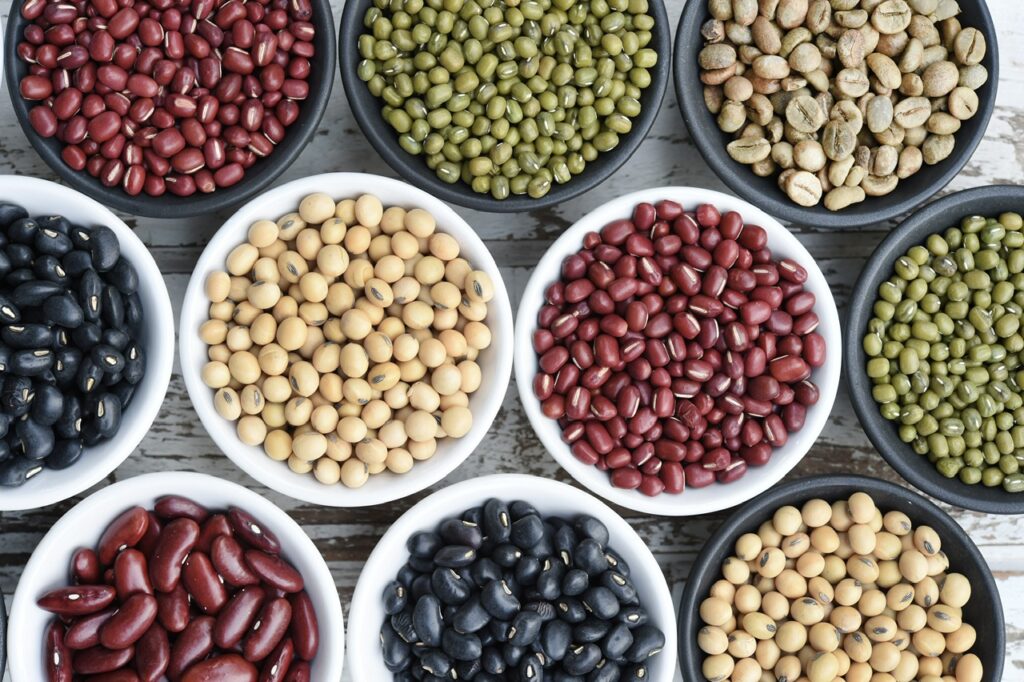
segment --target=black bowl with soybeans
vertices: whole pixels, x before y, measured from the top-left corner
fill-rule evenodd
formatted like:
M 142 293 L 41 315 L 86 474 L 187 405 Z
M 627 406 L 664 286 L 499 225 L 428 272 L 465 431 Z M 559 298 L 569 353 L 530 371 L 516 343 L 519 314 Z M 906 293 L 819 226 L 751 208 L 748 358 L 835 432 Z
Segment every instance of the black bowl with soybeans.
M 210 313 L 198 332 L 208 358 L 200 376 L 215 393 L 213 405 L 222 418 L 233 421 L 240 442 L 262 448 L 267 456 L 328 486 L 362 487 L 376 473 L 407 474 L 416 462 L 433 458 L 440 440 L 466 437 L 475 422 L 469 399 L 484 380 L 478 355 L 492 344 L 487 305 L 495 297 L 495 282 L 460 254 L 460 243 L 425 209 L 387 206 L 368 193 L 338 200 L 323 192 L 306 195 L 295 211 L 252 222 L 244 242 L 231 249 L 220 269 L 207 274 L 204 285 Z
M 995 104 L 999 70 L 995 30 L 984 0 L 774 0 L 696 0 L 685 7 L 677 35 L 675 77 L 683 115 L 695 144 L 711 167 L 734 191 L 784 220 L 818 227 L 847 228 L 877 224 L 904 214 L 942 189 L 965 166 L 983 136 Z
M 372 145 L 397 172 L 437 197 L 479 210 L 513 213 L 561 203 L 602 183 L 627 161 L 639 147 L 655 119 L 668 84 L 670 64 L 670 28 L 663 0 L 598 0 L 590 3 L 567 0 L 457 0 L 453 2 L 354 0 L 345 4 L 338 37 L 342 80 L 357 121 Z
M 1006 638 L 999 594 L 988 565 L 965 531 L 948 515 L 926 499 L 892 483 L 860 476 L 822 476 L 793 481 L 762 495 L 724 523 L 705 546 L 688 581 L 680 608 L 680 659 L 685 680 L 757 682 L 765 677 L 813 682 L 930 681 L 977 682 L 1002 679 Z
M 1021 329 L 1024 301 L 1024 188 L 996 185 L 946 196 L 910 217 L 879 246 L 863 272 L 853 297 L 845 342 L 852 361 L 849 377 L 855 410 L 876 448 L 906 480 L 934 497 L 965 508 L 997 513 L 1024 513 L 1024 373 L 1024 334 Z

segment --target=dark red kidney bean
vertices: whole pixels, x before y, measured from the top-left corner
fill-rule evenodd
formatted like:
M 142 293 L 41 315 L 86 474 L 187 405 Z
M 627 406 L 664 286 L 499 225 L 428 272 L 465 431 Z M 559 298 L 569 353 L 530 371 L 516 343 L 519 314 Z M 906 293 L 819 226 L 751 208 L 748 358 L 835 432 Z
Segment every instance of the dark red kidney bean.
M 277 598 L 265 602 L 243 643 L 243 654 L 247 660 L 256 662 L 265 659 L 281 641 L 287 632 L 292 614 L 291 606 L 287 599 Z
M 311 671 L 310 664 L 304 661 L 300 661 L 292 665 L 284 681 L 285 682 L 310 682 L 311 678 Z
M 241 589 L 235 593 L 218 615 L 211 631 L 212 642 L 223 649 L 231 649 L 240 642 L 255 620 L 263 604 L 266 593 L 262 588 L 255 586 L 249 586 Z
M 175 495 L 160 497 L 156 502 L 153 510 L 157 517 L 167 521 L 184 517 L 192 520 L 199 524 L 204 523 L 210 516 L 210 512 L 202 505 L 188 498 Z
M 209 559 L 206 555 L 198 551 L 193 551 L 188 557 L 182 570 L 182 583 L 194 602 L 204 613 L 215 614 L 224 606 L 228 599 L 228 595 L 221 580 Z
M 196 663 L 207 657 L 214 650 L 214 618 L 209 616 L 199 616 L 191 621 L 182 633 L 175 639 L 171 647 L 170 659 L 167 671 L 167 677 L 172 680 L 180 680 L 184 672 Z
M 73 668 L 76 673 L 85 675 L 107 673 L 115 671 L 126 665 L 134 655 L 134 647 L 129 647 L 118 650 L 110 650 L 98 645 L 92 648 L 76 652 L 73 657 L 72 662 Z
M 289 593 L 297 592 L 303 589 L 304 585 L 302 575 L 289 564 L 279 557 L 259 550 L 249 550 L 245 552 L 245 562 L 253 572 L 266 583 L 284 592 Z
M 196 544 L 196 549 L 207 554 L 211 553 L 214 540 L 218 537 L 223 536 L 232 536 L 232 531 L 226 515 L 218 513 L 211 516 L 201 524 L 201 529 L 200 536 Z
M 135 546 L 148 557 L 150 556 L 155 549 L 163 528 L 162 523 L 152 512 L 148 512 L 148 516 L 149 522 L 141 538 Z
M 289 638 L 285 638 L 262 664 L 259 678 L 259 682 L 280 682 L 285 679 L 292 664 L 295 659 L 295 647 L 293 641 Z
M 100 581 L 102 572 L 98 556 L 96 552 L 89 548 L 81 548 L 75 552 L 72 558 L 70 570 L 71 576 L 74 582 L 78 584 L 95 584 Z
M 82 650 L 97 646 L 99 642 L 99 630 L 114 613 L 116 609 L 112 607 L 100 612 L 76 618 L 64 634 L 64 643 L 69 649 Z
M 159 682 L 169 667 L 170 661 L 170 643 L 167 632 L 158 624 L 154 624 L 149 629 L 138 641 L 135 646 L 135 667 L 141 682 Z
M 110 649 L 123 649 L 131 646 L 143 636 L 156 620 L 157 616 L 157 601 L 152 595 L 137 593 L 122 602 L 117 611 L 102 626 L 99 631 L 101 645 Z
M 48 682 L 73 682 L 72 655 L 65 643 L 64 627 L 59 621 L 53 620 L 47 628 L 44 641 L 44 657 L 46 662 L 47 678 Z
M 148 574 L 147 561 L 143 553 L 135 549 L 126 549 L 119 554 L 114 563 L 114 576 L 118 599 L 123 601 L 135 593 L 153 594 L 153 589 Z
M 158 604 L 158 620 L 161 626 L 170 633 L 178 633 L 184 630 L 189 623 L 190 611 L 189 597 L 183 586 L 179 585 L 168 593 L 159 593 L 155 594 Z
M 288 597 L 291 605 L 292 615 L 289 633 L 294 645 L 295 655 L 302 660 L 311 661 L 315 658 L 319 648 L 319 626 L 315 608 L 312 601 L 307 592 L 301 591 Z
M 225 680 L 231 680 L 231 682 L 258 682 L 258 671 L 254 665 L 238 654 L 224 654 L 197 663 L 186 671 L 181 678 L 181 682 L 215 682 Z
M 198 540 L 200 529 L 196 522 L 187 518 L 179 518 L 172 521 L 165 526 L 155 549 L 150 559 L 149 567 L 151 580 L 154 587 L 161 592 L 169 592 L 179 583 L 183 562 Z
M 116 595 L 116 589 L 109 585 L 80 585 L 56 589 L 45 594 L 36 601 L 39 607 L 63 617 L 72 617 L 92 614 L 100 611 L 112 604 Z

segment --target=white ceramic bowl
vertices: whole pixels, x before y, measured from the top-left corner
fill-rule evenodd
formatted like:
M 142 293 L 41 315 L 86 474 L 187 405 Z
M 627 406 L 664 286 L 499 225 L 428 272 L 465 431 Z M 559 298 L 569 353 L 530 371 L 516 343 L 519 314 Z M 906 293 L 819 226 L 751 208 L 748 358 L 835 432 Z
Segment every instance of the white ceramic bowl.
M 608 527 L 610 535 L 609 546 L 627 562 L 642 605 L 649 613 L 651 625 L 658 627 L 665 635 L 664 649 L 649 661 L 650 682 L 671 682 L 676 672 L 677 631 L 675 610 L 665 576 L 646 543 L 624 519 L 604 503 L 578 488 L 549 479 L 517 474 L 500 474 L 471 479 L 447 487 L 427 497 L 399 518 L 383 536 L 371 554 L 360 575 L 351 605 L 348 650 L 348 674 L 358 682 L 384 682 L 394 677 L 384 665 L 379 636 L 381 626 L 386 616 L 382 602 L 383 591 L 410 557 L 405 543 L 410 536 L 420 531 L 433 530 L 443 519 L 460 516 L 462 512 L 493 498 L 509 501 L 523 500 L 533 505 L 541 514 L 569 518 L 582 514 L 593 516 Z
M 103 531 L 117 516 L 130 507 L 140 506 L 150 509 L 158 498 L 173 494 L 186 496 L 215 511 L 236 506 L 250 513 L 276 535 L 281 544 L 283 556 L 302 574 L 306 590 L 314 604 L 319 624 L 320 648 L 312 667 L 312 682 L 338 682 L 341 677 L 344 654 L 344 626 L 339 597 L 331 572 L 316 546 L 293 519 L 267 499 L 239 485 L 211 476 L 188 472 L 163 472 L 129 478 L 96 492 L 67 512 L 44 537 L 33 553 L 19 580 L 10 615 L 8 648 L 20 654 L 10 659 L 11 682 L 37 682 L 46 679 L 43 650 L 44 632 L 54 616 L 36 606 L 36 600 L 48 591 L 67 585 L 70 559 L 78 548 L 96 546 Z
M 832 408 L 839 383 L 841 364 L 841 333 L 836 305 L 829 286 L 813 258 L 794 235 L 769 215 L 748 203 L 730 195 L 699 188 L 663 187 L 644 190 L 614 199 L 586 215 L 563 233 L 544 255 L 532 275 L 520 300 L 516 327 L 515 374 L 521 399 L 533 428 L 549 452 L 576 480 L 595 493 L 619 505 L 646 513 L 668 516 L 700 515 L 732 507 L 755 497 L 782 479 L 804 457 L 823 429 Z M 821 391 L 818 403 L 808 410 L 805 425 L 798 433 L 792 434 L 784 447 L 775 450 L 769 463 L 762 467 L 750 467 L 740 482 L 726 485 L 715 484 L 701 489 L 688 489 L 679 495 L 663 494 L 649 498 L 638 491 L 616 488 L 611 485 L 608 474 L 578 460 L 563 441 L 557 422 L 544 416 L 532 389 L 534 377 L 538 370 L 538 359 L 532 344 L 532 336 L 537 327 L 537 315 L 544 302 L 544 292 L 549 285 L 559 279 L 563 260 L 581 249 L 583 236 L 614 220 L 631 217 L 635 204 L 672 199 L 691 211 L 700 204 L 711 203 L 723 212 L 738 211 L 746 222 L 762 226 L 768 233 L 768 245 L 776 259 L 789 257 L 801 263 L 808 271 L 807 289 L 815 294 L 817 301 L 814 310 L 820 318 L 819 332 L 827 343 L 827 360 L 824 366 L 814 370 L 811 378 Z
M 52 182 L 24 176 L 0 175 L 0 201 L 21 204 L 32 215 L 63 215 L 73 222 L 87 226 L 106 225 L 117 234 L 123 255 L 136 267 L 140 282 L 139 294 L 143 305 L 144 323 L 141 340 L 146 358 L 146 373 L 123 417 L 121 426 L 115 437 L 87 449 L 77 463 L 64 470 L 45 469 L 20 487 L 0 489 L 0 510 L 17 510 L 38 508 L 64 500 L 80 493 L 102 480 L 122 463 L 136 448 L 149 430 L 161 407 L 169 384 L 174 354 L 174 320 L 170 300 L 164 278 L 147 248 L 131 229 L 112 212 L 97 202 L 71 189 Z
M 471 227 L 449 206 L 426 193 L 403 182 L 379 176 L 356 173 L 330 173 L 296 180 L 266 192 L 240 209 L 220 229 L 203 252 L 188 285 L 180 317 L 179 338 L 181 367 L 188 393 L 206 430 L 223 452 L 252 477 L 276 491 L 307 502 L 335 507 L 356 507 L 379 504 L 414 494 L 446 477 L 470 455 L 486 434 L 502 404 L 511 374 L 513 326 L 508 293 L 493 257 Z M 463 439 L 444 439 L 438 442 L 437 453 L 429 460 L 417 462 L 411 471 L 401 476 L 386 472 L 372 477 L 361 489 L 349 489 L 340 484 L 329 486 L 321 484 L 310 474 L 300 475 L 291 471 L 286 463 L 271 460 L 260 447 L 247 446 L 238 440 L 235 423 L 219 417 L 213 405 L 214 392 L 201 381 L 201 370 L 208 358 L 206 345 L 198 338 L 198 329 L 208 318 L 208 303 L 203 286 L 210 272 L 224 269 L 227 253 L 245 240 L 249 226 L 258 219 L 275 219 L 297 209 L 300 199 L 313 192 L 325 192 L 337 200 L 372 193 L 386 205 L 426 209 L 436 218 L 439 231 L 453 235 L 460 243 L 461 253 L 473 266 L 490 274 L 496 291 L 485 319 L 493 334 L 492 345 L 479 354 L 483 380 L 479 390 L 469 397 L 474 426 Z

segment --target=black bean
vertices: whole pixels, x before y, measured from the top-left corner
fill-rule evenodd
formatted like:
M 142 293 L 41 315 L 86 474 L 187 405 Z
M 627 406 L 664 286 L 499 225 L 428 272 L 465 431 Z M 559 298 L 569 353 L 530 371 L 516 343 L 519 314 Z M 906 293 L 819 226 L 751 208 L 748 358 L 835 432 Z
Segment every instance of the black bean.
M 36 258 L 32 268 L 33 272 L 39 279 L 61 285 L 67 287 L 71 282 L 71 278 L 64 268 L 60 260 L 51 255 L 45 255 Z
M 503 543 L 508 541 L 511 533 L 511 519 L 508 507 L 502 500 L 492 499 L 486 502 L 483 508 L 482 524 L 485 535 L 496 543 Z
M 562 581 L 562 593 L 568 596 L 578 596 L 583 594 L 589 586 L 589 577 L 587 573 L 580 569 L 574 568 L 567 571 Z
M 128 346 L 133 344 L 132 337 L 124 331 L 119 329 L 108 328 L 103 330 L 102 337 L 102 343 L 113 347 L 120 351 L 124 351 Z M 134 344 L 137 348 L 139 344 Z
M 44 469 L 40 462 L 17 456 L 8 460 L 0 465 L 0 486 L 9 487 L 15 487 L 23 484 Z
M 64 393 L 56 386 L 45 384 L 36 384 L 35 389 L 35 394 L 30 411 L 31 418 L 43 425 L 54 426 L 60 419 L 64 410 Z
M 600 543 L 593 539 L 587 538 L 580 542 L 576 549 L 574 560 L 575 567 L 584 571 L 590 576 L 597 576 L 608 568 L 608 562 L 605 555 L 604 549 Z
M 38 223 L 33 219 L 29 217 L 23 217 L 16 220 L 7 227 L 7 237 L 12 243 L 28 245 L 33 244 L 35 236 L 39 229 Z
M 86 322 L 71 331 L 71 340 L 78 348 L 84 351 L 89 351 L 102 340 L 102 329 L 98 324 L 91 322 Z
M 460 633 L 476 633 L 485 627 L 491 619 L 491 616 L 486 609 L 482 606 L 480 596 L 473 596 L 461 606 L 456 611 L 450 621 L 455 630 Z
M 443 545 L 440 536 L 435 533 L 427 532 L 421 532 L 413 535 L 408 539 L 406 545 L 409 552 L 414 556 L 427 559 L 431 559 Z
M 533 505 L 521 500 L 516 500 L 509 505 L 509 509 L 513 522 L 525 516 L 532 515 L 539 516 L 539 513 Z
M 607 588 L 602 586 L 591 586 L 583 595 L 582 600 L 584 607 L 589 611 L 604 620 L 609 620 L 615 617 L 618 613 L 621 605 L 613 592 Z
M 571 675 L 585 675 L 591 672 L 602 659 L 601 650 L 596 644 L 591 643 L 587 643 L 582 645 L 571 647 L 566 654 L 562 662 L 562 666 L 565 672 Z
M 552 536 L 552 543 L 554 550 L 558 555 L 564 565 L 570 568 L 573 564 L 573 557 L 575 548 L 579 541 L 574 530 L 569 525 L 560 525 Z
M 44 216 L 36 217 L 36 221 L 42 231 L 48 229 L 58 232 L 63 235 L 69 235 L 71 228 L 71 222 L 66 218 L 59 215 L 53 215 L 51 216 Z
M 544 622 L 540 615 L 535 612 L 527 611 L 520 611 L 513 619 L 509 633 L 509 643 L 515 646 L 527 647 L 533 644 L 539 636 L 541 628 Z
M 619 660 L 623 658 L 633 642 L 633 636 L 629 628 L 622 623 L 618 623 L 610 628 L 604 637 L 601 642 L 601 649 L 605 658 L 613 660 Z
M 53 452 L 46 459 L 46 467 L 57 470 L 68 468 L 79 460 L 84 450 L 81 439 L 74 439 L 63 439 L 56 442 Z
M 444 605 L 460 605 L 466 602 L 471 594 L 471 585 L 461 575 L 451 568 L 438 568 L 431 575 L 430 583 L 432 591 Z
M 430 573 L 434 568 L 434 563 L 432 558 L 423 558 L 415 556 L 410 556 L 408 563 L 412 568 L 421 573 Z
M 59 257 L 69 252 L 73 249 L 73 244 L 68 236 L 57 231 L 47 228 L 40 228 L 35 232 L 33 244 L 37 253 Z
M 483 540 L 483 534 L 481 528 L 475 523 L 459 519 L 448 519 L 442 523 L 439 529 L 441 537 L 445 543 L 452 545 L 458 545 L 467 546 L 475 550 L 479 548 Z
M 490 582 L 501 578 L 502 573 L 501 568 L 491 559 L 487 557 L 480 557 L 470 568 L 470 577 L 473 582 L 478 588 L 482 588 L 489 584 Z
M 609 663 L 606 660 L 598 665 L 596 669 L 590 673 L 587 678 L 587 682 L 620 682 L 621 673 L 621 669 L 619 665 Z
M 483 511 L 482 507 L 473 507 L 463 512 L 460 517 L 462 521 L 466 521 L 481 526 L 482 524 Z
M 622 604 L 627 604 L 635 602 L 637 595 L 635 588 L 630 580 L 616 571 L 609 570 L 601 575 L 600 584 L 612 592 L 618 601 Z
M 586 643 L 597 642 L 604 638 L 607 633 L 611 628 L 612 624 L 599 618 L 589 617 L 582 622 L 574 625 L 573 632 L 573 641 L 579 643 Z
M 441 651 L 436 649 L 432 649 L 420 655 L 419 665 L 423 671 L 437 678 L 444 678 L 448 676 L 452 668 L 453 663 L 450 658 Z
M 77 374 L 82 359 L 82 355 L 81 351 L 73 347 L 65 347 L 55 351 L 55 356 L 54 373 L 59 385 L 63 386 L 67 386 L 71 384 Z
M 54 282 L 35 279 L 32 281 L 26 282 L 17 286 L 11 295 L 11 299 L 19 308 L 23 309 L 30 306 L 37 306 L 42 305 L 45 300 L 50 297 L 64 292 L 64 287 Z
M 6 278 L 8 274 L 13 268 L 11 261 L 5 250 L 0 250 L 0 277 Z M 3 234 L 0 234 L 0 238 L 2 238 Z
M 15 351 L 11 356 L 9 369 L 12 373 L 24 376 L 39 376 L 50 370 L 54 361 L 54 353 L 48 349 L 36 350 L 23 350 Z
M 630 574 L 630 568 L 628 563 L 612 550 L 605 548 L 605 558 L 608 568 L 615 570 L 622 575 L 628 578 Z
M 12 225 L 15 221 L 28 217 L 28 211 L 21 206 L 17 204 L 5 202 L 0 202 L 0 227 L 7 228 Z
M 11 300 L 8 296 L 0 293 L 0 323 L 7 324 L 18 323 L 21 319 L 21 314 L 19 309 Z
M 0 403 L 7 414 L 11 417 L 16 418 L 26 415 L 31 407 L 31 403 L 34 397 L 34 391 L 31 379 L 20 376 L 9 376 L 4 380 L 2 393 L 0 393 Z
M 420 574 L 407 564 L 403 568 L 399 570 L 397 577 L 398 582 L 408 589 L 411 588 L 413 582 Z
M 24 268 L 30 268 L 34 257 L 34 253 L 31 247 L 24 244 L 14 243 L 6 245 L 5 250 L 10 262 L 12 271 Z
M 36 277 L 33 271 L 27 267 L 22 267 L 11 271 L 4 276 L 4 284 L 7 285 L 8 289 L 12 289 L 24 283 L 34 281 Z
M 126 358 L 121 352 L 111 346 L 100 344 L 93 348 L 90 356 L 93 362 L 102 369 L 105 373 L 115 373 L 120 372 L 125 369 L 126 363 Z
M 106 325 L 117 328 L 123 327 L 126 321 L 124 299 L 123 295 L 112 285 L 108 285 L 103 287 L 101 295 L 101 318 Z
M 472 547 L 461 545 L 448 545 L 440 549 L 434 556 L 433 560 L 437 566 L 453 568 L 468 566 L 476 559 L 476 552 Z
M 591 516 L 581 515 L 574 520 L 574 528 L 577 534 L 581 538 L 590 538 L 595 540 L 602 545 L 608 545 L 610 537 L 607 528 L 602 522 Z
M 435 647 L 440 646 L 443 627 L 440 601 L 432 595 L 424 595 L 417 600 L 412 617 L 412 622 L 418 641 L 428 647 Z
M 394 615 L 404 610 L 408 603 L 408 592 L 405 586 L 397 581 L 392 581 L 385 589 L 383 596 L 385 611 L 388 615 Z
M 122 407 L 118 398 L 110 393 L 104 393 L 96 398 L 95 405 L 90 405 L 90 412 L 92 416 L 92 422 L 101 438 L 112 438 L 120 428 L 122 413 Z
M 451 629 L 446 629 L 442 636 L 442 650 L 452 659 L 456 661 L 470 661 L 478 659 L 482 653 L 482 647 L 479 637 L 473 634 L 463 634 Z
M 7 461 L 12 455 L 12 452 L 9 445 L 6 440 L 0 440 L 0 463 Z
M 53 339 L 52 331 L 46 325 L 33 323 L 27 324 L 23 323 L 0 327 L 0 339 L 11 348 L 18 349 L 35 349 L 49 347 Z
M 91 251 L 91 241 L 92 229 L 82 226 L 73 224 L 68 232 L 68 236 L 71 238 L 72 242 L 76 248 L 87 251 Z
M 541 634 L 540 641 L 541 647 L 546 656 L 553 661 L 560 661 L 564 658 L 571 643 L 572 627 L 566 622 L 559 620 L 553 620 L 544 624 Z
M 649 620 L 649 616 L 645 610 L 637 606 L 627 606 L 621 610 L 617 617 L 618 621 L 624 623 L 627 627 L 634 628 L 646 624 Z
M 75 379 L 75 384 L 78 390 L 84 394 L 88 394 L 95 390 L 100 384 L 103 374 L 102 369 L 89 358 L 83 358 Z
M 557 599 L 561 594 L 561 588 L 562 580 L 565 574 L 565 566 L 561 561 L 548 559 L 543 566 L 541 571 L 537 578 L 535 585 L 535 590 L 541 598 L 549 601 Z
M 538 515 L 532 514 L 521 517 L 513 523 L 511 529 L 511 539 L 512 543 L 524 551 L 532 548 L 540 541 L 544 534 L 544 526 L 543 522 Z
M 522 552 L 516 547 L 510 544 L 500 544 L 494 548 L 491 557 L 498 565 L 504 568 L 513 568 L 522 556 Z
M 77 293 L 79 302 L 84 312 L 86 319 L 92 322 L 96 322 L 100 319 L 102 306 L 101 297 L 103 290 L 103 284 L 101 279 L 95 271 L 90 269 L 84 272 L 78 283 Z
M 482 666 L 485 671 L 493 675 L 503 675 L 507 668 L 507 665 L 499 647 L 485 647 L 482 653 L 481 660 Z
M 103 272 L 110 270 L 115 266 L 120 256 L 120 246 L 116 235 L 110 228 L 101 225 L 94 228 L 91 232 L 89 238 L 89 248 L 96 270 Z
M 544 659 L 540 654 L 534 653 L 522 659 L 519 666 L 519 678 L 525 682 L 543 682 L 545 679 Z
M 633 630 L 633 643 L 624 656 L 631 662 L 639 663 L 660 652 L 664 646 L 665 642 L 664 634 L 658 629 L 650 625 L 643 625 Z
M 9 348 L 0 344 L 0 373 L 4 373 L 8 371 L 10 364 L 12 354 L 12 350 Z
M 420 575 L 414 579 L 410 587 L 410 595 L 413 600 L 418 600 L 422 595 L 432 594 L 432 589 L 430 583 L 430 577 L 429 573 L 424 575 Z
M 395 631 L 389 624 L 385 624 L 381 631 L 381 640 L 385 666 L 392 672 L 398 672 L 407 668 L 412 661 L 411 650 L 408 644 L 402 640 Z
M 144 319 L 143 307 L 139 293 L 133 293 L 124 298 L 124 317 L 128 328 L 134 332 L 141 330 Z
M 52 427 L 41 425 L 29 417 L 16 422 L 15 430 L 22 454 L 27 458 L 33 460 L 43 460 L 53 452 L 56 440 Z
M 490 615 L 499 620 L 510 620 L 520 608 L 520 603 L 518 599 L 512 592 L 505 580 L 493 580 L 484 587 L 481 594 L 481 603 Z
M 4 438 L 7 434 L 10 426 L 12 422 L 12 418 L 6 413 L 0 412 L 0 438 Z
M 572 624 L 580 623 L 586 620 L 587 616 L 587 611 L 583 606 L 581 601 L 573 598 L 559 600 L 556 606 L 562 620 Z
M 527 651 L 525 648 L 506 643 L 502 648 L 504 659 L 509 667 L 517 667 Z
M 90 255 L 87 251 L 77 250 L 73 250 L 62 257 L 61 263 L 66 273 L 71 277 L 79 277 L 85 272 L 93 269 L 92 260 Z
M 483 665 L 481 665 L 479 657 L 469 661 L 456 661 L 455 666 L 455 670 L 453 674 L 455 680 L 476 680 L 479 682 L 487 682 L 480 674 L 483 670 Z
M 412 615 L 407 611 L 403 611 L 391 616 L 389 623 L 397 635 L 405 641 L 411 644 L 420 640 L 414 624 Z
M 536 557 L 532 556 L 522 556 L 516 564 L 514 576 L 517 583 L 522 586 L 526 587 L 534 585 L 542 567 L 540 560 Z
M 68 292 L 48 298 L 43 305 L 43 310 L 47 317 L 52 323 L 71 329 L 78 327 L 85 321 L 84 312 L 74 297 Z
M 133 265 L 126 259 L 122 257 L 117 260 L 114 266 L 105 276 L 105 280 L 116 287 L 121 293 L 127 296 L 138 290 L 139 280 L 137 272 Z

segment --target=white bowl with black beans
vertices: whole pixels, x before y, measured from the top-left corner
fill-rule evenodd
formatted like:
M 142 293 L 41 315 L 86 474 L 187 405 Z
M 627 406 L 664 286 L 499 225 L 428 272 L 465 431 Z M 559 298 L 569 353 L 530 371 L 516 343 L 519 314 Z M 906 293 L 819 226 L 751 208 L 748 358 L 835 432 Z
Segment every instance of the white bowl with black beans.
M 368 174 L 338 173 L 308 177 L 283 185 L 244 206 L 225 223 L 201 256 L 187 289 L 181 316 L 181 365 L 189 395 L 213 441 L 241 468 L 268 487 L 306 502 L 343 507 L 373 505 L 404 497 L 436 483 L 462 463 L 482 440 L 501 406 L 511 371 L 512 314 L 508 296 L 495 262 L 473 229 L 444 203 L 404 183 Z
M 3 444 L 0 461 L 0 511 L 39 508 L 73 497 L 108 477 L 139 445 L 157 416 L 168 387 L 173 361 L 173 315 L 168 292 L 159 268 L 144 244 L 121 219 L 101 204 L 69 188 L 31 177 L 1 176 L 0 181 L 4 245 L 1 328 L 3 338 Z
M 399 667 L 412 674 L 409 666 L 449 673 L 480 666 L 498 679 L 551 679 L 559 673 L 581 678 L 671 682 L 676 676 L 676 621 L 671 597 L 664 574 L 644 539 L 614 510 L 582 490 L 556 481 L 525 475 L 492 475 L 457 483 L 431 495 L 398 519 L 382 538 L 364 566 L 353 596 L 345 668 L 354 680 L 406 679 L 395 672 Z M 433 581 L 414 578 L 436 565 Z

